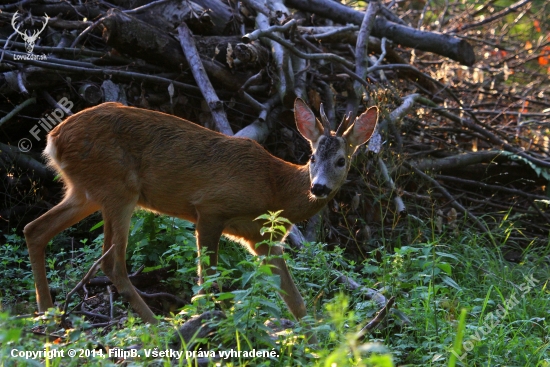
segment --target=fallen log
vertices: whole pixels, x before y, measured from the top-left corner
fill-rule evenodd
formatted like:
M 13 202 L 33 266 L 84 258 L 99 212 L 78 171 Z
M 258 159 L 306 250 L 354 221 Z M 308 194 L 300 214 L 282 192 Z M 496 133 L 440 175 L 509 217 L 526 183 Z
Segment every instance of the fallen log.
M 380 38 L 385 37 L 397 44 L 407 47 L 411 47 L 423 51 L 430 52 L 444 56 L 459 62 L 467 66 L 472 66 L 475 62 L 475 55 L 473 47 L 465 40 L 454 36 L 433 32 L 422 31 L 389 21 L 383 17 L 378 16 L 375 23 L 372 35 Z M 300 10 L 314 13 L 321 16 L 343 24 L 352 23 L 358 25 L 362 23 L 364 17 L 364 13 L 353 9 L 345 5 L 335 1 L 321 0 L 287 0 L 287 5 Z
M 149 63 L 154 64 L 173 70 L 181 70 L 188 67 L 187 61 L 178 41 L 168 34 L 117 9 L 111 9 L 102 22 L 104 28 L 103 37 L 108 45 L 115 48 L 118 52 L 142 59 Z M 213 82 L 233 91 L 237 91 L 252 74 L 252 72 L 239 72 L 233 73 L 222 64 L 212 59 L 215 54 L 214 50 L 210 52 L 203 49 L 202 52 L 208 52 L 208 56 L 200 51 L 206 72 Z M 212 47 L 213 43 L 198 42 L 198 46 Z M 234 42 L 239 38 L 233 37 L 228 37 L 228 42 Z M 220 43 L 218 37 L 217 41 L 216 48 Z

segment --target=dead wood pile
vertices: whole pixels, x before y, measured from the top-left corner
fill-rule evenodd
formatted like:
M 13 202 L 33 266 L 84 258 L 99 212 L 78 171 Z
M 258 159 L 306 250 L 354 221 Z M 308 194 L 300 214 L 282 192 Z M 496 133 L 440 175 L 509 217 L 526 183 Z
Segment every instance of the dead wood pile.
M 548 60 L 550 53 L 548 23 L 542 22 L 548 6 L 521 0 L 506 8 L 496 8 L 491 0 L 478 2 L 476 6 L 461 1 L 443 6 L 421 1 L 350 3 L 346 5 L 331 0 L 248 0 L 233 2 L 218 0 L 176 1 L 40 1 L 24 0 L 0 5 L 0 128 L 1 232 L 22 226 L 58 202 L 60 185 L 52 183 L 52 173 L 45 169 L 40 156 L 47 131 L 46 117 L 66 116 L 107 100 L 174 114 L 227 134 L 256 139 L 281 158 L 304 164 L 310 152 L 296 131 L 290 109 L 296 96 L 306 99 L 317 112 L 321 102 L 334 126 L 347 112 L 356 115 L 370 105 L 378 105 L 383 110 L 378 137 L 359 154 L 345 187 L 321 217 L 313 218 L 304 228 L 306 238 L 315 239 L 317 224 L 322 222 L 322 239 L 335 243 L 356 244 L 358 249 L 376 246 L 382 230 L 390 239 L 403 234 L 403 229 L 433 219 L 436 230 L 450 232 L 461 222 L 483 234 L 503 226 L 514 226 L 505 243 L 524 247 L 537 239 L 547 240 L 549 225 L 547 182 L 550 177 L 549 140 Z M 519 36 L 517 25 L 530 24 Z

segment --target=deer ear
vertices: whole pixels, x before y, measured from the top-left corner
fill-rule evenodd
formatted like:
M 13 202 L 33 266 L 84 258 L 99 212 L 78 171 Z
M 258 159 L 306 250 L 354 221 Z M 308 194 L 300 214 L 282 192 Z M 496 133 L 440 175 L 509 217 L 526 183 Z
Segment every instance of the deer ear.
M 347 129 L 343 135 L 347 142 L 355 148 L 365 143 L 369 140 L 373 133 L 376 127 L 378 118 L 378 108 L 375 106 L 368 109 L 356 119 L 352 125 Z
M 298 98 L 295 101 L 294 109 L 296 125 L 301 135 L 312 143 L 315 143 L 323 133 L 323 128 L 320 122 L 316 118 L 312 111 L 302 99 Z

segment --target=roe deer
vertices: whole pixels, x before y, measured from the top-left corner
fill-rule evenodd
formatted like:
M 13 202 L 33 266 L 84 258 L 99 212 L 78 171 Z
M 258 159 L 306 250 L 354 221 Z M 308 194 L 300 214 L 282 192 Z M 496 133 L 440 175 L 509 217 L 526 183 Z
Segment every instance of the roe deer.
M 130 107 L 115 103 L 106 103 L 82 111 L 68 118 L 49 133 L 45 153 L 51 166 L 61 173 L 66 189 L 64 200 L 24 228 L 35 282 L 39 311 L 44 311 L 53 306 L 46 275 L 45 250 L 48 243 L 56 234 L 101 209 L 104 222 L 104 238 L 103 253 L 113 246 L 112 251 L 102 260 L 101 268 L 122 295 L 145 322 L 157 323 L 154 314 L 135 290 L 127 275 L 125 255 L 131 216 L 136 206 L 195 222 L 198 253 L 207 252 L 210 266 L 217 266 L 219 238 L 222 234 L 245 245 L 255 255 L 282 255 L 283 247 L 254 246 L 264 239 L 260 234 L 261 223 L 253 219 L 270 211 L 284 210 L 282 215 L 294 223 L 307 219 L 316 213 L 334 196 L 346 179 L 351 157 L 357 148 L 370 139 L 379 115 L 376 107 L 369 108 L 349 126 L 351 119 L 345 118 L 336 133 L 330 131 L 326 116 L 322 113 L 322 124 L 302 99 L 295 100 L 295 118 L 298 130 L 310 142 L 313 152 L 310 162 L 303 166 L 291 164 L 273 156 L 253 140 L 226 136 L 177 117 L 158 112 Z M 297 320 L 306 315 L 304 302 L 282 258 L 277 256 L 269 260 L 274 273 L 280 276 L 282 297 Z M 213 269 L 199 263 L 199 283 L 202 284 L 203 271 L 209 275 Z

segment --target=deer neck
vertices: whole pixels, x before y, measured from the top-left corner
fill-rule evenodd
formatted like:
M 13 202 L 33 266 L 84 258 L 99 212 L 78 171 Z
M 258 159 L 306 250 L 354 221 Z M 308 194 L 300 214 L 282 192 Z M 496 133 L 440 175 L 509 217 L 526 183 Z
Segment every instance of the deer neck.
M 277 183 L 274 191 L 278 194 L 275 195 L 276 199 L 274 205 L 275 210 L 283 210 L 281 216 L 286 218 L 295 223 L 308 219 L 321 210 L 334 195 L 323 199 L 315 198 L 310 192 L 311 182 L 309 172 L 309 163 L 303 166 L 296 165 L 283 161 L 280 167 L 280 171 L 271 171 L 280 173 L 273 182 Z

